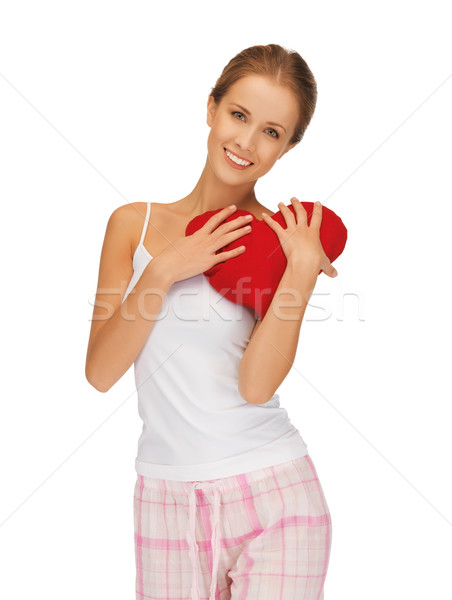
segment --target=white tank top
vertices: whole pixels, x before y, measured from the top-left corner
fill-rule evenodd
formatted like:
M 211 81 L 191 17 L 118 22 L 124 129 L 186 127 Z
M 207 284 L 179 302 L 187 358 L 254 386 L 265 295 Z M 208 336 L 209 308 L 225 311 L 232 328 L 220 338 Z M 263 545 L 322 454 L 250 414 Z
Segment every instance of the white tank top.
M 291 423 L 286 410 L 280 406 L 278 393 L 264 404 L 249 404 L 238 392 L 238 373 L 240 361 L 248 343 L 258 315 L 253 309 L 236 304 L 224 297 L 210 285 L 203 273 L 172 284 L 167 294 L 149 336 L 134 363 L 134 370 L 138 401 L 138 411 L 143 423 L 135 464 L 136 473 L 146 476 L 170 480 L 189 481 L 208 480 L 232 476 L 284 462 L 306 455 L 307 448 L 299 432 Z M 151 210 L 149 201 L 140 241 L 133 256 L 133 274 L 122 303 L 135 286 L 152 257 L 143 245 Z

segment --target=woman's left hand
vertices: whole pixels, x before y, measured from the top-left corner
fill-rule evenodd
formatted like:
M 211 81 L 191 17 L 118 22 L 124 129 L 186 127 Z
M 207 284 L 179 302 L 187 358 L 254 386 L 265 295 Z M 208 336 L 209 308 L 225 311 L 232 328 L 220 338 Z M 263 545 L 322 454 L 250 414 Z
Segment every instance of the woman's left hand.
M 311 272 L 317 276 L 321 269 L 328 277 L 336 277 L 337 273 L 323 249 L 320 239 L 320 228 L 322 217 L 322 204 L 314 204 L 313 212 L 309 227 L 307 221 L 307 213 L 301 202 L 294 196 L 291 200 L 294 209 L 294 213 L 282 203 L 277 204 L 287 224 L 286 230 L 267 214 L 262 213 L 263 219 L 277 235 L 288 262 L 292 262 L 298 266 Z

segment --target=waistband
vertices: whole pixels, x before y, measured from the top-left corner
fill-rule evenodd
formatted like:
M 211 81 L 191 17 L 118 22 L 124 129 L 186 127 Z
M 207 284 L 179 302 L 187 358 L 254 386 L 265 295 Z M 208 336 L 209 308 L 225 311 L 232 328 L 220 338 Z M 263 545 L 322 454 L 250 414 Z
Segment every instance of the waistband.
M 207 480 L 180 481 L 148 477 L 144 475 L 138 475 L 145 487 L 163 492 L 169 492 L 184 496 L 189 496 L 193 488 L 194 484 L 205 484 L 204 492 L 205 491 L 213 495 L 213 488 L 218 489 L 221 493 L 236 489 L 243 486 L 245 479 L 248 484 L 264 480 L 273 476 L 276 469 L 280 470 L 285 468 L 290 469 L 296 464 L 304 462 L 310 456 L 307 454 L 294 459 L 259 469 L 227 477 Z M 213 485 L 205 485 L 206 484 L 215 484 Z

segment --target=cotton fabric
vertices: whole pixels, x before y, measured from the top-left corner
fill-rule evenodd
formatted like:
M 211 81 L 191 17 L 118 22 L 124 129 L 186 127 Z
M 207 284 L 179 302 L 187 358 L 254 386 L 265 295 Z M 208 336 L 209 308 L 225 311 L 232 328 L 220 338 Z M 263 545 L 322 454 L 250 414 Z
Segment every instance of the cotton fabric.
M 184 481 L 203 480 L 230 476 L 301 457 L 309 451 L 299 431 L 292 423 L 285 408 L 280 405 L 280 395 L 275 393 L 267 402 L 259 404 L 247 402 L 238 391 L 238 375 L 240 362 L 256 323 L 257 315 L 251 308 L 237 304 L 224 297 L 211 286 L 203 273 L 174 283 L 166 294 L 159 314 L 152 317 L 155 321 L 148 337 L 134 363 L 134 371 L 138 402 L 138 411 L 143 423 L 135 461 L 136 472 L 147 477 Z M 150 219 L 152 203 L 148 202 L 140 242 L 133 255 L 133 275 L 123 298 L 123 302 L 132 291 L 153 257 L 143 244 Z
M 324 584 L 328 568 L 332 539 L 332 523 L 329 508 L 313 462 L 309 454 L 286 462 L 229 477 L 203 481 L 179 481 L 151 478 L 138 474 L 134 492 L 134 517 L 137 600 L 324 600 Z

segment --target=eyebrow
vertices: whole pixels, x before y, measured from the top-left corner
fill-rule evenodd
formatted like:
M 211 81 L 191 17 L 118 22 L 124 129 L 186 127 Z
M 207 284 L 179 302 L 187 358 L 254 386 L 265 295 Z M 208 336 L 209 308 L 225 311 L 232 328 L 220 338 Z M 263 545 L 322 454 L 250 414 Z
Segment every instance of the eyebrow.
M 247 109 L 240 105 L 236 103 L 232 103 L 232 105 L 236 106 L 242 110 L 243 112 L 249 116 L 251 116 L 251 114 Z M 274 126 L 275 126 L 282 128 L 286 133 L 286 129 L 281 125 L 280 124 L 268 121 L 267 124 Z

